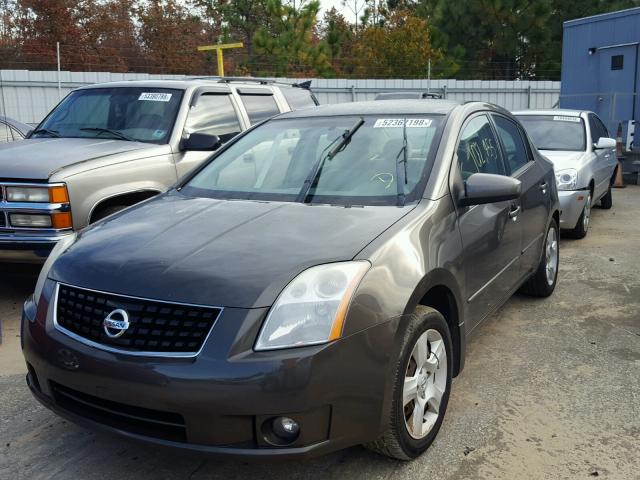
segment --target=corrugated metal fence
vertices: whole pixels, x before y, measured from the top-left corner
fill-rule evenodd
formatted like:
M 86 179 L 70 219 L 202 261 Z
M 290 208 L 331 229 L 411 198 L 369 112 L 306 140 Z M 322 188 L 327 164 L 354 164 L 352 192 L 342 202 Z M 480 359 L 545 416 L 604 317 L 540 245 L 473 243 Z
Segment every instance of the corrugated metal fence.
M 560 82 L 544 81 L 491 81 L 469 80 L 435 80 L 429 81 L 425 79 L 407 80 L 391 79 L 312 79 L 312 88 L 321 103 L 338 103 L 373 99 L 377 93 L 403 90 L 428 91 L 441 94 L 446 98 L 462 102 L 476 100 L 491 102 L 512 110 L 531 108 L 551 108 L 557 104 L 560 91 Z M 59 78 L 56 71 L 0 70 L 0 113 L 27 123 L 37 123 L 55 106 L 60 99 L 73 89 L 87 84 L 127 80 L 154 79 L 182 79 L 187 77 L 180 75 L 161 75 L 126 73 L 92 72 L 61 72 Z M 303 79 L 293 79 L 279 78 L 278 80 L 289 82 L 299 82 Z

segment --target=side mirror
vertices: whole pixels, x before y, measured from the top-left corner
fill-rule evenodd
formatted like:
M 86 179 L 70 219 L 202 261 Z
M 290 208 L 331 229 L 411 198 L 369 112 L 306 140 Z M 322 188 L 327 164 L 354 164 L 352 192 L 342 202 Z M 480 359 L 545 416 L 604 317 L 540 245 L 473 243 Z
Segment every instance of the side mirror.
M 189 137 L 181 141 L 180 149 L 190 151 L 213 151 L 219 148 L 222 143 L 221 139 L 216 135 L 205 134 L 203 133 L 192 133 Z
M 466 206 L 484 204 L 517 199 L 521 193 L 521 182 L 511 177 L 496 174 L 474 173 L 465 182 L 465 192 L 458 202 L 460 206 Z
M 600 137 L 596 143 L 594 143 L 594 148 L 595 150 L 606 149 L 615 149 L 617 144 L 615 139 L 603 137 Z

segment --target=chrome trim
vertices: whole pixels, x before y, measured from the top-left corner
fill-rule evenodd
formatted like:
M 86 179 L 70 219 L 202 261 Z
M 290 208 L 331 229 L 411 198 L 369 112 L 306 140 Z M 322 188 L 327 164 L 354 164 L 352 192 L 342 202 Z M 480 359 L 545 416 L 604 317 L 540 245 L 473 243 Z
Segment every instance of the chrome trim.
M 539 239 L 544 236 L 544 233 L 540 233 L 535 237 L 533 241 L 532 241 L 523 248 L 525 249 L 522 249 L 521 254 L 523 254 L 537 242 L 538 242 Z
M 53 305 L 53 320 L 54 328 L 61 333 L 87 346 L 95 348 L 112 353 L 141 357 L 191 358 L 195 358 L 201 353 L 209 339 L 220 317 L 223 313 L 224 307 L 168 301 L 134 296 L 91 289 L 83 287 L 79 287 L 60 282 L 56 282 Z M 213 309 L 218 309 L 219 313 L 204 340 L 200 349 L 196 352 L 140 352 L 124 350 L 105 345 L 89 340 L 66 329 L 57 323 L 57 305 L 60 285 L 96 293 L 111 295 L 137 300 L 150 301 L 167 304 L 197 307 Z
M 0 228 L 0 245 L 7 243 L 14 244 L 18 244 L 18 245 L 23 243 L 27 244 L 36 243 L 53 243 L 57 242 L 73 233 L 70 231 L 57 236 L 53 235 L 43 235 L 17 236 L 12 233 L 7 234 L 9 235 L 4 235 Z M 32 232 L 37 229 L 32 229 L 31 232 Z

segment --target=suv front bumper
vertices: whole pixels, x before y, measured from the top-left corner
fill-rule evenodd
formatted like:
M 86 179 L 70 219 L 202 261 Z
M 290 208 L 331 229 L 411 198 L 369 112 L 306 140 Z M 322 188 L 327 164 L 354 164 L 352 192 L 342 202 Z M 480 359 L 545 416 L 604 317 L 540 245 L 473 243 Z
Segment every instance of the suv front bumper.
M 8 234 L 0 232 L 0 262 L 31 263 L 44 263 L 46 259 L 59 240 L 70 234 L 50 236 L 34 235 L 26 235 L 23 233 L 10 233 Z

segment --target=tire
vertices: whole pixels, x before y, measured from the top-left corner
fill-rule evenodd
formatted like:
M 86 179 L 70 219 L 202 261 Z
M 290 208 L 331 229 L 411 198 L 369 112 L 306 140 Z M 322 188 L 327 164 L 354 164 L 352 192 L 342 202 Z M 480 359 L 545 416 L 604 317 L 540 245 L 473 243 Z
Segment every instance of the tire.
M 432 444 L 439 430 L 445 415 L 450 393 L 453 353 L 450 331 L 444 317 L 437 311 L 428 307 L 418 306 L 407 327 L 403 337 L 400 352 L 393 369 L 391 409 L 385 413 L 388 427 L 379 438 L 365 446 L 373 451 L 392 458 L 406 461 L 418 457 Z M 407 391 L 408 404 L 404 405 L 405 378 L 415 378 L 415 392 L 411 394 Z M 419 369 L 416 361 L 417 357 L 426 358 L 425 371 Z M 412 422 L 416 411 L 422 412 L 417 423 Z M 413 430 L 416 434 L 411 433 L 409 424 L 419 426 Z M 425 350 L 417 348 L 418 340 Z M 439 403 L 435 399 L 441 390 Z M 443 351 L 446 357 L 442 362 Z M 446 372 L 442 371 L 446 365 Z M 419 356 L 420 351 L 425 352 Z
M 520 288 L 520 292 L 524 294 L 536 297 L 549 297 L 553 292 L 557 283 L 557 278 L 559 267 L 559 231 L 555 219 L 552 219 L 551 223 L 548 227 L 540 262 L 536 271 L 530 279 Z M 550 265 L 555 265 L 550 275 L 547 274 L 547 269 L 549 262 L 555 255 L 555 263 Z
M 90 223 L 94 223 L 107 217 L 115 213 L 128 207 L 130 205 L 116 205 L 102 208 L 93 214 Z
M 591 193 L 589 193 L 581 214 L 575 226 L 572 230 L 568 230 L 565 234 L 571 238 L 582 239 L 587 235 L 590 222 L 591 210 L 591 204 L 592 198 Z
M 613 204 L 612 197 L 612 188 L 610 184 L 607 193 L 601 198 L 600 203 L 601 208 L 606 209 L 611 209 Z

